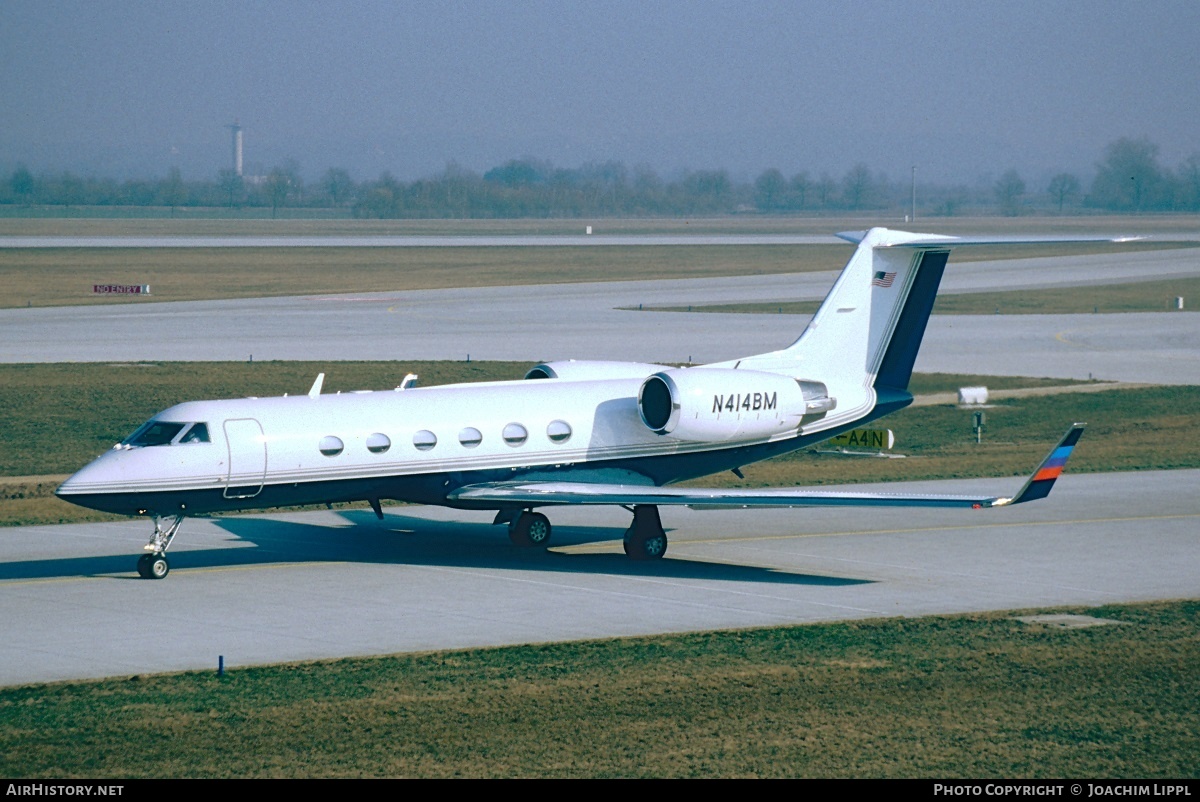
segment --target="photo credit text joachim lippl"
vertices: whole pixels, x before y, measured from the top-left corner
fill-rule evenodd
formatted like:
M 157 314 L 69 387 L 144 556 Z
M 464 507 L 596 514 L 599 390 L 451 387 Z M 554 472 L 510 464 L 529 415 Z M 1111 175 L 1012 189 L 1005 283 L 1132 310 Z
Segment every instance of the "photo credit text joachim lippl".
M 1192 797 L 1190 784 L 1095 782 L 1069 782 L 1065 783 L 1008 783 L 966 784 L 934 783 L 933 796 L 963 797 L 978 796 L 1040 796 L 1051 797 L 1055 796 L 1085 798 L 1108 796 L 1137 797 Z

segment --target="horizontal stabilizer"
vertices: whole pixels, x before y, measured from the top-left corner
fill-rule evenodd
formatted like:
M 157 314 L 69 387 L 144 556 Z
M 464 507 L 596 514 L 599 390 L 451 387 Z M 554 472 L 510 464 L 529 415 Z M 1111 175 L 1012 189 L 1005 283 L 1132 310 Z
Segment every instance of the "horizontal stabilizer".
M 555 481 L 499 482 L 464 486 L 450 493 L 447 499 L 459 502 L 481 502 L 536 506 L 571 504 L 616 505 L 667 505 L 714 508 L 837 506 L 944 507 L 983 508 L 1015 504 L 1046 497 L 1083 430 L 1083 424 L 1074 424 L 1015 497 L 901 494 L 809 490 L 804 488 L 720 489 L 669 487 Z
M 1127 236 L 1120 237 L 1104 236 L 1047 236 L 1039 237 L 1001 236 L 979 237 L 958 237 L 946 235 L 924 234 L 893 231 L 894 237 L 875 244 L 874 247 L 895 247 L 926 248 L 942 246 L 949 248 L 955 248 L 965 246 L 987 246 L 1043 244 L 1092 243 L 1122 243 L 1142 240 L 1145 237 Z M 857 244 L 867 237 L 868 231 L 849 231 L 836 233 L 837 237 L 846 241 Z

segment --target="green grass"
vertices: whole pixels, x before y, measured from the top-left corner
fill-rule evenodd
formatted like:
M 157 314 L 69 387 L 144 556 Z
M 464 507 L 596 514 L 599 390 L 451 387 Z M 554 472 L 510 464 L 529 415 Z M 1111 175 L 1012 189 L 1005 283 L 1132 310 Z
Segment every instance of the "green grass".
M 0 364 L 0 476 L 58 474 L 73 471 L 128 435 L 149 417 L 168 407 L 187 400 L 306 394 L 318 373 L 326 373 L 323 393 L 369 389 L 389 389 L 399 384 L 408 371 L 418 373 L 423 386 L 472 381 L 521 378 L 534 362 L 256 362 L 86 363 Z
M 1185 310 L 1190 299 L 1192 310 L 1200 308 L 1200 276 L 1136 283 L 939 296 L 934 307 L 934 314 L 1071 314 L 1159 312 L 1176 310 L 1176 297 L 1185 298 Z
M 186 400 L 306 393 L 318 373 L 326 372 L 324 392 L 393 388 L 409 372 L 417 372 L 423 385 L 520 378 L 533 363 L 479 362 L 201 362 L 185 363 L 53 364 L 0 365 L 0 525 L 36 525 L 115 520 L 121 517 L 75 507 L 52 496 L 54 490 L 67 476 L 128 435 L 145 420 L 161 410 Z
M 204 672 L 0 689 L 0 775 L 31 778 L 254 777 L 636 777 L 1196 778 L 1200 727 L 1195 700 L 1200 697 L 1200 603 L 1189 601 L 1074 610 L 1124 624 L 1065 630 L 1017 621 L 1009 614 L 871 620 L 780 628 L 553 644 L 234 669 L 223 678 Z
M 908 389 L 914 396 L 919 396 L 954 392 L 963 387 L 984 385 L 993 390 L 1006 390 L 1028 388 L 1047 388 L 1091 384 L 1096 382 L 1058 378 L 1007 376 L 987 376 L 967 374 L 933 373 L 913 373 Z
M 318 372 L 327 372 L 325 391 L 392 388 L 409 371 L 419 373 L 422 385 L 521 378 L 532 362 L 240 362 L 230 363 L 33 364 L 0 366 L 0 525 L 28 525 L 107 520 L 115 517 L 80 509 L 51 495 L 61 480 L 122 439 L 153 414 L 184 400 L 305 393 Z M 987 410 L 988 428 L 982 445 L 975 444 L 970 412 L 949 404 L 909 408 L 873 424 L 894 429 L 903 460 L 850 459 L 800 452 L 744 467 L 745 481 L 726 473 L 694 481 L 694 485 L 750 487 L 1025 475 L 1074 420 L 1091 423 L 1069 468 L 1080 472 L 1200 467 L 1200 437 L 1191 412 L 1200 406 L 1200 386 L 1142 388 L 1042 396 L 1004 401 Z M 918 394 L 950 392 L 961 386 L 986 385 L 993 390 L 1070 384 L 1064 380 L 918 373 L 911 387 Z
M 522 362 L 263 362 L 64 363 L 0 365 L 0 477 L 54 475 L 73 471 L 126 436 L 155 413 L 186 400 L 306 393 L 318 373 L 325 372 L 324 392 L 390 388 L 399 383 L 407 372 L 418 372 L 422 387 L 459 382 L 520 379 L 535 362 Z M 948 375 L 915 377 L 913 387 L 917 393 L 946 392 L 965 385 L 989 382 L 994 388 L 1036 386 L 1061 381 Z
M 1172 311 L 1176 309 L 1175 298 L 1185 298 L 1185 310 L 1200 309 L 1200 277 L 1181 277 L 1165 280 L 1107 285 L 1093 285 L 1065 288 L 1028 289 L 1012 291 L 938 295 L 933 310 L 934 314 L 978 315 L 991 314 L 1075 314 L 1153 312 Z M 668 307 L 648 308 L 644 311 L 813 315 L 821 304 L 818 300 L 784 302 L 723 304 L 689 307 Z
M 1200 467 L 1200 432 L 1196 431 L 1194 410 L 1200 405 L 1200 386 L 1167 386 L 1037 396 L 1000 402 L 985 410 L 987 426 L 982 444 L 976 444 L 972 424 L 973 411 L 950 404 L 906 408 L 871 425 L 878 428 L 892 428 L 898 441 L 893 452 L 906 455 L 905 459 L 857 459 L 797 452 L 743 468 L 746 482 L 731 481 L 729 486 L 766 486 L 1013 476 L 1027 476 L 1073 421 L 1089 424 L 1067 467 L 1069 473 L 1191 468 Z

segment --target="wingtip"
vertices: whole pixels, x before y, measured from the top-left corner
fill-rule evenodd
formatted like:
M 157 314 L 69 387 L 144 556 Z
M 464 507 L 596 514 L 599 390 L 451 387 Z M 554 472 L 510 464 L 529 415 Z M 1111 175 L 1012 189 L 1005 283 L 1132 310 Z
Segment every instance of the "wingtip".
M 1069 429 L 1029 478 L 1020 492 L 1008 503 L 1015 504 L 1036 500 L 1048 496 L 1054 484 L 1062 472 L 1075 446 L 1086 427 L 1086 423 L 1076 422 Z

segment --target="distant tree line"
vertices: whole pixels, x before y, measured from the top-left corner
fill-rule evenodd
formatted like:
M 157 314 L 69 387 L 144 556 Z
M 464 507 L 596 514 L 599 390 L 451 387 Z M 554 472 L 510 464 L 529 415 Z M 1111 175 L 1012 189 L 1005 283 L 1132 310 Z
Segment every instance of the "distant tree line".
M 212 180 L 185 181 L 177 168 L 161 179 L 117 181 L 104 178 L 84 178 L 69 172 L 36 175 L 20 166 L 0 189 L 0 204 L 61 207 L 100 206 L 161 207 L 172 210 L 191 207 L 270 208 L 274 217 L 284 207 L 330 209 L 360 218 L 461 218 L 694 216 L 745 213 L 774 214 L 793 213 L 906 212 L 911 202 L 909 177 L 896 181 L 859 163 L 838 178 L 801 171 L 789 177 L 776 168 L 766 169 L 751 182 L 735 182 L 725 170 L 688 171 L 667 180 L 643 164 L 631 169 L 616 161 L 565 169 L 533 158 L 508 161 L 480 175 L 451 163 L 440 175 L 405 183 L 386 173 L 374 180 L 356 182 L 344 168 L 329 168 L 317 182 L 305 182 L 295 161 L 287 161 L 261 176 L 243 177 L 225 168 Z M 1147 139 L 1122 138 L 1108 145 L 1086 192 L 1079 177 L 1066 171 L 1053 176 L 1044 188 L 1030 188 L 1015 169 L 1007 171 L 991 185 L 941 185 L 924 182 L 918 187 L 918 214 L 928 216 L 1078 211 L 1084 209 L 1123 212 L 1200 211 L 1200 153 L 1194 154 L 1174 171 L 1158 163 L 1158 147 Z

